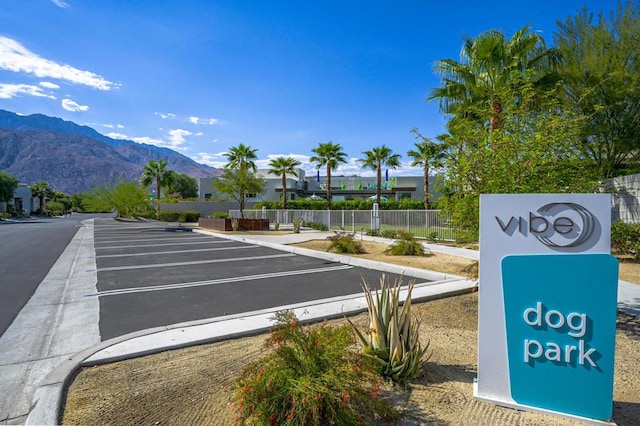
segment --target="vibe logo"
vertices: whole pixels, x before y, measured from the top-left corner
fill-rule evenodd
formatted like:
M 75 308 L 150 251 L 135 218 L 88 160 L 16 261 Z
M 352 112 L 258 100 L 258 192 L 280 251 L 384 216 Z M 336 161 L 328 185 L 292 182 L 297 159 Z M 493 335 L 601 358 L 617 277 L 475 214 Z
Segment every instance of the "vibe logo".
M 510 236 L 517 232 L 525 236 L 532 235 L 543 244 L 550 247 L 577 247 L 588 241 L 594 232 L 596 222 L 592 213 L 584 207 L 578 204 L 566 202 L 545 204 L 535 212 L 530 212 L 526 217 L 520 216 L 516 217 L 512 216 L 507 220 L 494 216 L 502 232 Z

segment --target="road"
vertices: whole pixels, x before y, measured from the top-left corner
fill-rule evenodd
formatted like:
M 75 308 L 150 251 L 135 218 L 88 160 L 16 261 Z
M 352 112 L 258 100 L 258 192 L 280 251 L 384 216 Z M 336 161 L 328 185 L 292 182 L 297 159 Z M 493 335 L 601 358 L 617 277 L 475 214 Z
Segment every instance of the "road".
M 5 332 L 28 301 L 51 268 L 77 232 L 82 220 L 106 216 L 102 215 L 73 214 L 62 218 L 44 218 L 30 219 L 17 222 L 0 221 L 0 336 Z

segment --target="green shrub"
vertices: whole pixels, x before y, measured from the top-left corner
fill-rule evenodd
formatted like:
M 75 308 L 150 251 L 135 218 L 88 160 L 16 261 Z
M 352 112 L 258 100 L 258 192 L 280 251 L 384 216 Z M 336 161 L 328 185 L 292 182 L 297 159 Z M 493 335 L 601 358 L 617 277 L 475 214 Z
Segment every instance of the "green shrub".
M 363 333 L 354 326 L 357 335 L 365 347 L 364 353 L 378 362 L 380 375 L 399 383 L 403 383 L 415 376 L 419 371 L 428 348 L 428 344 L 423 348 L 419 340 L 419 320 L 411 318 L 411 295 L 415 281 L 410 282 L 407 289 L 408 293 L 405 303 L 401 306 L 399 298 L 402 281 L 397 279 L 392 286 L 388 281 L 387 277 L 383 274 L 380 280 L 380 290 L 372 291 L 366 281 L 363 284 L 370 320 L 370 328 L 367 332 Z
M 394 255 L 424 256 L 425 254 L 424 248 L 420 242 L 416 240 L 413 234 L 409 232 L 400 232 L 399 237 L 394 243 L 385 249 L 385 254 Z
M 227 219 L 225 218 L 230 218 L 230 217 L 229 213 L 225 212 L 214 212 L 211 217 L 214 218 L 222 218 Z
M 380 230 L 371 228 L 366 230 L 366 235 L 369 236 L 380 236 Z
M 238 424 L 316 425 L 324 424 L 347 425 L 369 425 L 379 418 L 396 419 L 400 416 L 386 401 L 378 398 L 381 381 L 371 360 L 353 351 L 354 337 L 349 326 L 333 328 L 325 324 L 312 327 L 302 328 L 294 313 L 282 310 L 275 315 L 277 327 L 265 342 L 265 347 L 270 350 L 268 355 L 250 364 L 234 382 L 235 400 L 233 407 L 237 414 Z
M 623 256 L 630 256 L 635 260 L 640 260 L 640 224 L 630 224 L 619 221 L 615 221 L 611 227 L 611 247 L 612 253 Z
M 330 241 L 329 249 L 328 247 L 327 251 L 334 251 L 338 253 L 360 254 L 365 253 L 364 249 L 361 242 L 355 239 L 353 234 L 341 233 L 336 233 L 333 235 L 326 238 Z
M 274 231 L 279 231 L 280 223 L 278 221 L 274 221 Z
M 321 231 L 326 231 L 329 229 L 328 228 L 325 224 L 321 223 L 313 222 L 307 222 L 306 226 L 313 229 Z
M 179 220 L 179 222 L 198 222 L 200 216 L 200 212 L 196 211 L 184 211 L 183 213 L 182 211 Z
M 179 220 L 180 216 L 180 212 L 176 211 L 160 211 L 159 215 L 158 216 L 158 220 L 166 222 L 176 222 Z
M 403 232 L 398 230 L 392 229 L 385 229 L 380 231 L 380 234 L 383 238 L 394 239 L 396 238 Z
M 45 209 L 49 215 L 54 216 L 61 216 L 64 212 L 64 206 L 62 203 L 55 201 L 50 201 L 45 203 Z

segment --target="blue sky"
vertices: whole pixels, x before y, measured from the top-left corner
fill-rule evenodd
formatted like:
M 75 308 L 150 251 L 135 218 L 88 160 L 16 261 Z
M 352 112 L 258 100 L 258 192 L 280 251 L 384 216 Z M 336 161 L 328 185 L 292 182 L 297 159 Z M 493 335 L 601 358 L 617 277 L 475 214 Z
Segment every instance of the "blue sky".
M 258 149 L 258 167 L 265 167 L 269 160 L 281 155 L 297 157 L 310 173 L 315 168 L 307 160 L 319 143 L 330 141 L 341 144 L 350 160 L 336 173 L 370 175 L 374 172 L 361 170 L 357 160 L 363 152 L 384 143 L 402 156 L 403 166 L 390 174 L 418 174 L 405 154 L 417 142 L 410 130 L 415 127 L 431 138 L 443 132 L 445 120 L 436 102 L 425 102 L 430 91 L 441 83 L 432 70 L 436 59 L 458 58 L 463 35 L 475 36 L 494 27 L 510 35 L 528 23 L 552 45 L 557 19 L 563 20 L 586 4 L 590 11 L 610 10 L 616 3 L 612 1 L 539 0 L 535 1 L 365 1 L 191 0 L 187 1 L 135 0 L 3 0 L 0 9 L 0 108 L 23 114 L 41 113 L 88 125 L 109 136 L 169 147 L 204 164 L 222 167 L 228 148 L 243 143 Z

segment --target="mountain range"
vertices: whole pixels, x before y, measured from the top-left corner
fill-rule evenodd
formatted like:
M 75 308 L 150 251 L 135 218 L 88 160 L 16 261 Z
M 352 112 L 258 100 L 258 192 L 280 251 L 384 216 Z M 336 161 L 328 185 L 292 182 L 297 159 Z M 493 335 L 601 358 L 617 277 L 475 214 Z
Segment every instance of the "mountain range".
M 99 133 L 92 128 L 57 118 L 39 114 L 25 116 L 0 109 L 0 169 L 13 175 L 22 183 L 47 182 L 53 189 L 70 194 L 74 194 L 86 191 L 97 185 L 108 185 L 120 180 L 136 181 L 140 179 L 143 167 L 151 160 L 163 159 L 169 162 L 168 168 L 178 173 L 183 173 L 195 178 L 215 176 L 221 174 L 219 169 L 200 164 L 189 158 L 171 149 L 125 140 L 113 139 Z

